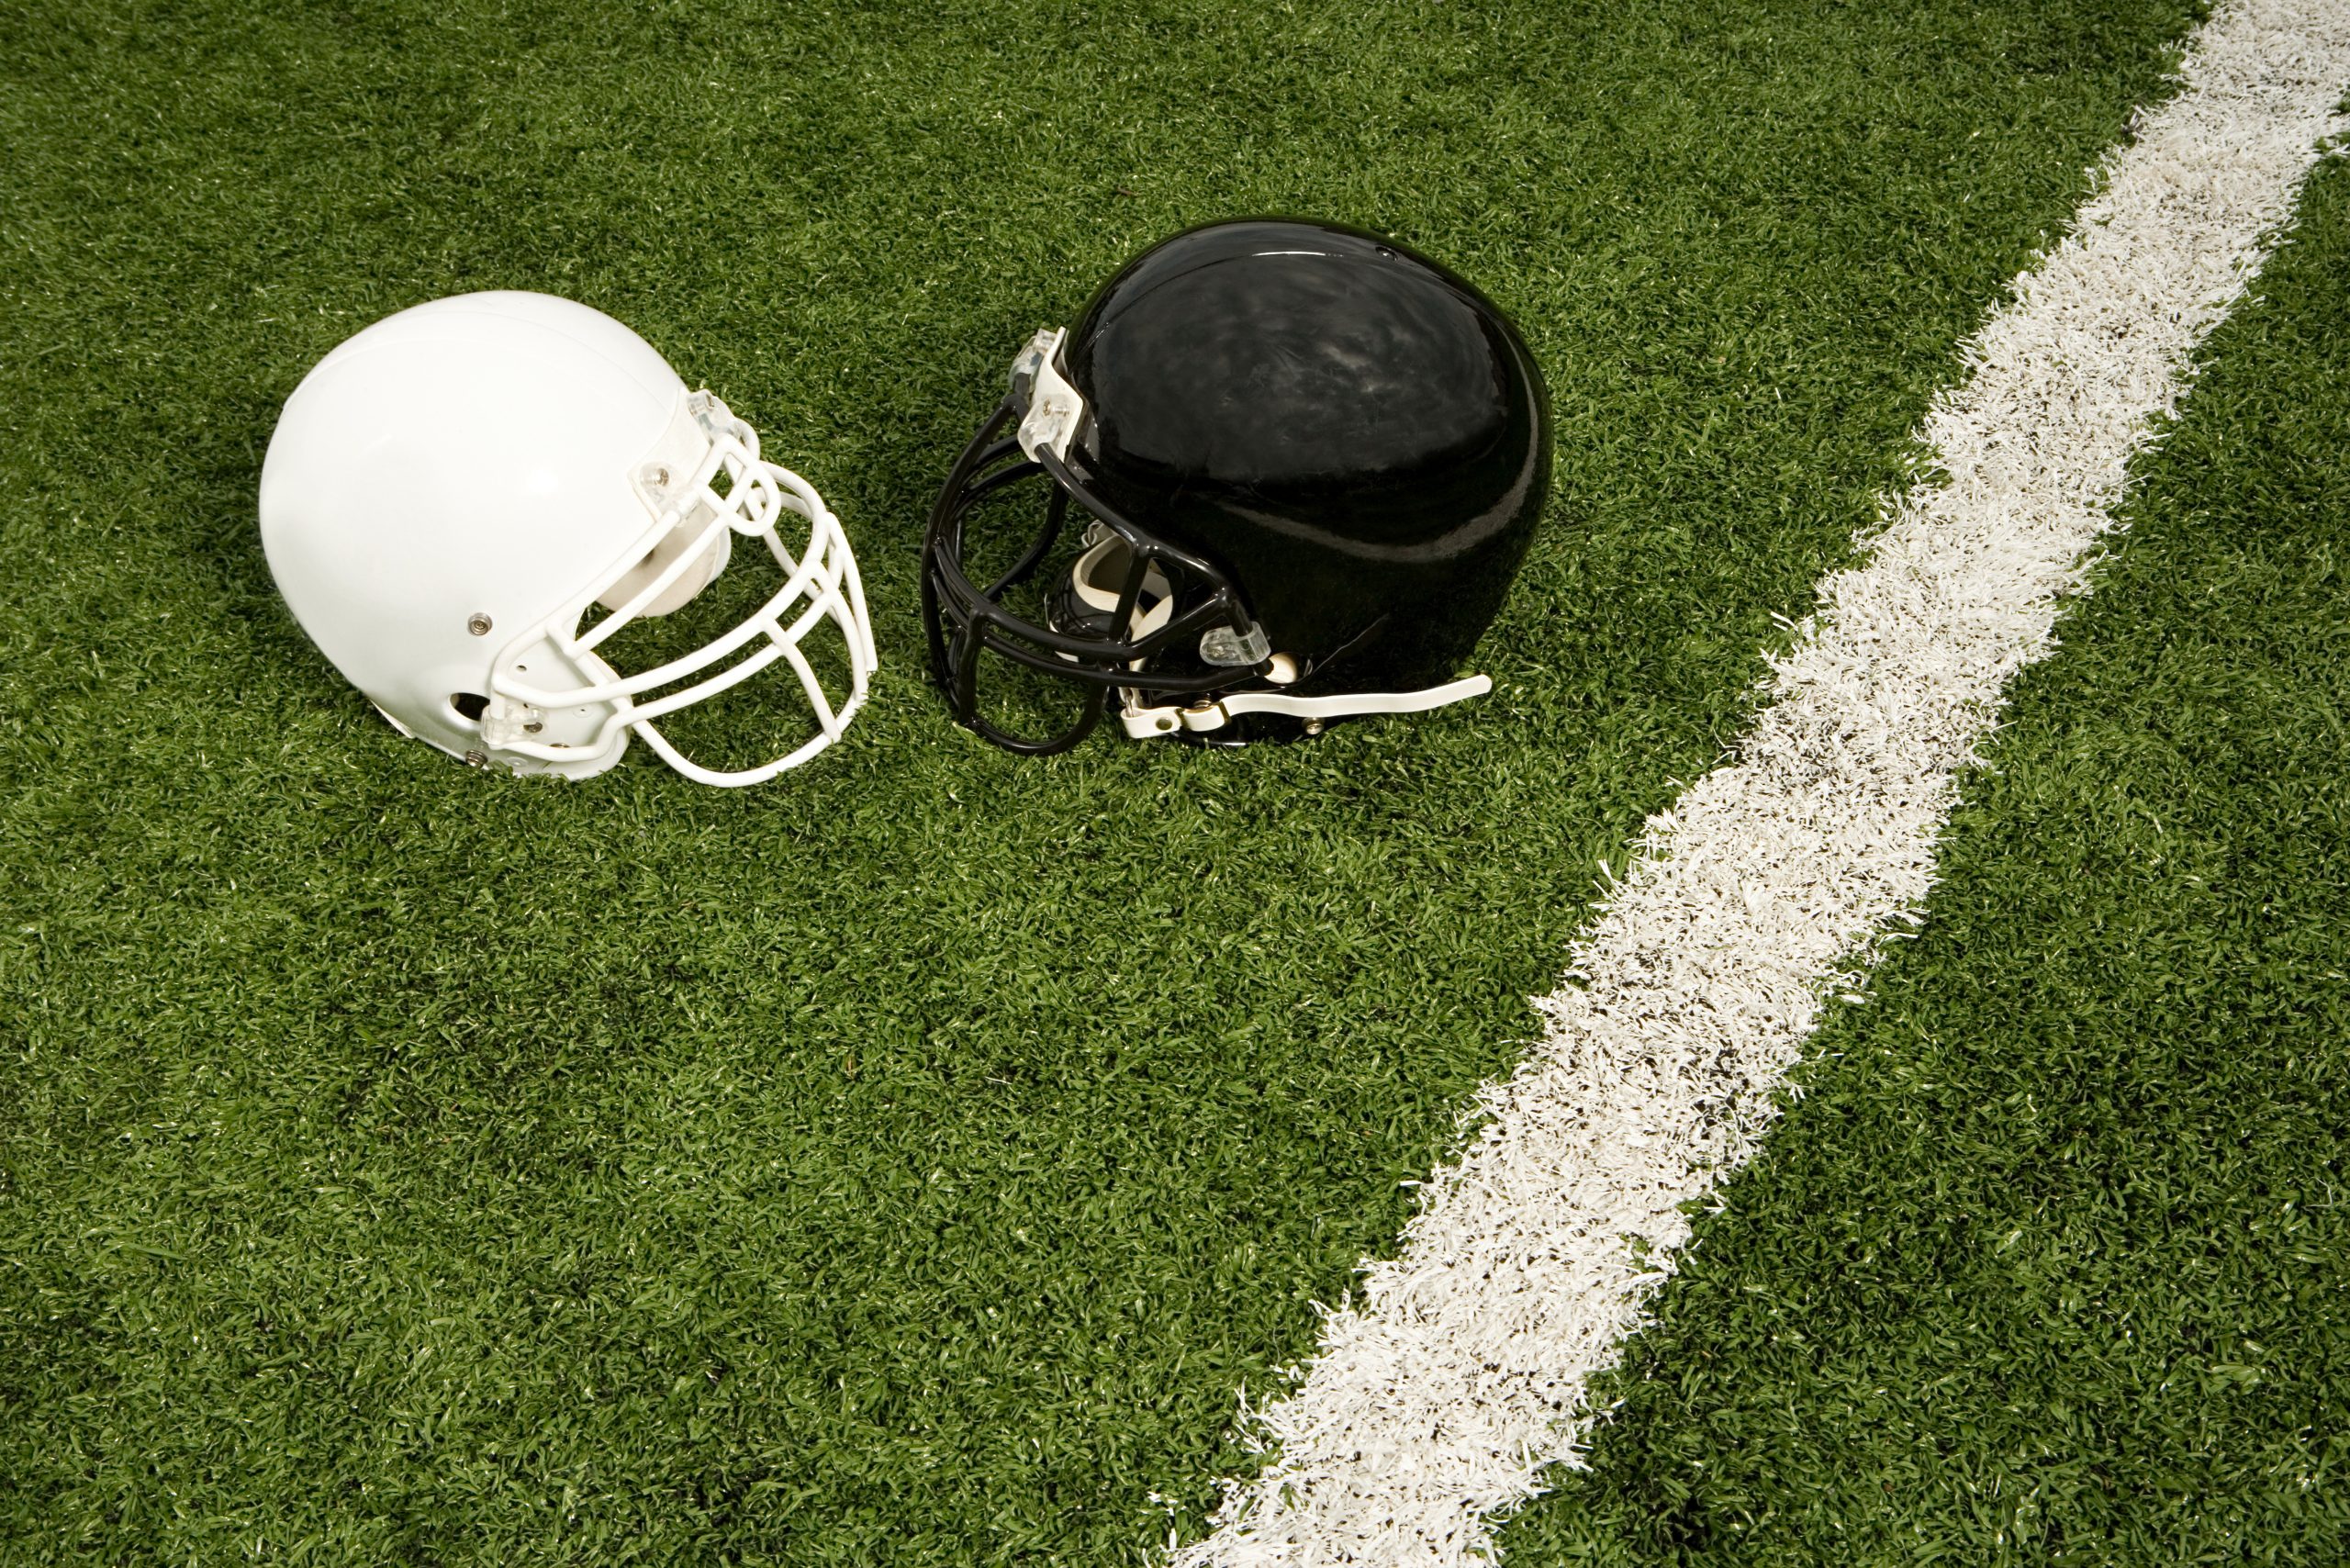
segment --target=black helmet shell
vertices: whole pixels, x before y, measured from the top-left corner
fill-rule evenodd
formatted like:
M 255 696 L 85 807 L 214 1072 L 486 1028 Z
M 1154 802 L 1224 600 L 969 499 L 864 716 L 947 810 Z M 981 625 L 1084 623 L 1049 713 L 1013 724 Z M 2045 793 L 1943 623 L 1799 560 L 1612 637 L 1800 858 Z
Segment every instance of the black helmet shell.
M 1274 647 L 1314 665 L 1313 689 L 1442 681 L 1488 625 L 1529 543 L 1545 499 L 1549 464 L 1547 393 L 1530 355 L 1511 322 L 1467 282 L 1395 241 L 1329 223 L 1255 218 L 1213 224 L 1174 236 L 1129 263 L 1097 295 L 1066 341 L 1063 364 L 1092 417 L 1071 463 L 1111 509 L 1225 567 Z

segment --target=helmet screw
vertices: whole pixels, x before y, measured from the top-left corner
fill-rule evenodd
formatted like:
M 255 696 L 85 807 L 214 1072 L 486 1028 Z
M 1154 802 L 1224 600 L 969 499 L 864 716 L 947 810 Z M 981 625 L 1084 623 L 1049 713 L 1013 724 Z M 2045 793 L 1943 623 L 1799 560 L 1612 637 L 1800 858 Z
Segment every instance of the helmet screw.
M 485 612 L 476 612 L 470 616 L 466 626 L 470 633 L 476 636 L 487 635 L 492 629 L 492 619 Z
M 1323 734 L 1326 727 L 1324 720 L 1316 718 L 1305 720 L 1303 725 L 1303 733 L 1309 737 L 1316 737 Z
M 476 749 L 467 751 L 464 755 L 464 760 L 469 766 L 478 768 L 487 768 L 489 760 L 486 753 Z

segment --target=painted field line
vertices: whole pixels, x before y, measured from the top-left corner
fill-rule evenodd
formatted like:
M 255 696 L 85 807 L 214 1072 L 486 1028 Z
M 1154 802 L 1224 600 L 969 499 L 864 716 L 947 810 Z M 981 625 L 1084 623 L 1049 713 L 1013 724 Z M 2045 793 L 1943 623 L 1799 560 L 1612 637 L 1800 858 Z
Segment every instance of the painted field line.
M 1933 846 L 2013 673 L 2048 652 L 2061 599 L 2084 588 L 2084 557 L 2110 527 L 2129 465 L 2183 392 L 2194 352 L 2253 276 L 2350 90 L 2350 0 L 2249 0 L 2223 6 L 2189 40 L 2177 95 L 2141 118 L 2072 231 L 1961 349 L 1971 377 L 1935 403 L 1920 431 L 1941 470 L 1896 500 L 1864 565 L 1830 576 L 1739 754 L 1647 825 L 1635 864 L 1572 947 L 1567 984 L 1539 1002 L 1548 1036 L 1512 1078 L 1480 1092 L 1467 1151 L 1433 1176 L 1394 1260 L 1367 1263 L 1360 1302 L 1330 1312 L 1302 1383 L 1242 1422 L 1269 1460 L 1257 1478 L 1229 1484 L 1211 1537 L 1173 1551 L 1175 1568 L 1484 1562 L 1497 1518 L 1538 1494 L 1544 1466 L 1574 1462 L 1588 1422 L 1586 1380 L 1613 1362 L 1691 1231 L 1686 1213 L 1753 1153 L 1774 1114 L 1773 1096 L 1832 994 L 1850 986 L 1892 926 L 1915 923 L 1933 878 Z

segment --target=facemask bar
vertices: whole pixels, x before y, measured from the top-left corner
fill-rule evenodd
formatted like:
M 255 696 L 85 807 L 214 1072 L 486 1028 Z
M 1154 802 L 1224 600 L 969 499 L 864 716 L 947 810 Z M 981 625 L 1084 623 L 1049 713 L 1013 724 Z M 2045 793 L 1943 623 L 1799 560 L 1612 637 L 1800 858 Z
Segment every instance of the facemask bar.
M 505 646 L 493 668 L 491 705 L 482 720 L 484 740 L 498 750 L 557 762 L 610 745 L 622 726 L 644 740 L 672 768 L 698 782 L 724 787 L 755 785 L 799 765 L 837 740 L 865 700 L 877 662 L 861 580 L 844 530 L 812 487 L 797 475 L 760 458 L 757 434 L 707 391 L 690 395 L 687 408 L 709 438 L 709 447 L 691 471 L 657 492 L 666 503 L 653 525 L 612 571 Z M 615 634 L 646 615 L 668 589 L 725 546 L 728 532 L 761 539 L 787 577 L 783 586 L 743 622 L 693 653 L 632 677 L 620 677 L 597 651 Z M 654 721 L 719 694 L 781 659 L 791 667 L 817 719 L 820 734 L 781 756 L 745 770 L 717 771 L 691 762 L 660 734 Z M 852 691 L 835 712 L 800 643 L 825 621 L 840 630 L 850 656 Z M 676 529 L 695 528 L 695 540 L 584 635 L 577 628 L 590 609 Z M 599 705 L 611 708 L 588 746 L 555 746 L 530 739 L 543 711 Z M 519 677 L 518 664 L 541 644 L 551 644 L 577 672 L 607 678 L 569 690 L 543 689 Z M 763 638 L 767 644 L 697 683 L 643 702 L 636 699 L 706 670 Z M 796 560 L 777 529 L 787 513 L 809 522 L 805 555 Z M 722 496 L 715 487 L 722 474 L 728 487 Z
M 1014 364 L 1013 391 L 981 426 L 952 470 L 930 517 L 924 541 L 923 609 L 933 680 L 947 697 L 957 722 L 1007 750 L 1037 756 L 1067 751 L 1082 741 L 1102 719 L 1111 689 L 1197 699 L 1232 687 L 1270 667 L 1263 662 L 1190 675 L 1148 670 L 1144 661 L 1221 630 L 1237 648 L 1250 649 L 1262 641 L 1231 583 L 1210 564 L 1150 535 L 1094 497 L 1069 467 L 1064 455 L 1083 420 L 1082 405 L 1058 406 L 1076 396 L 1051 364 L 1060 334 L 1041 332 Z M 1113 606 L 1103 608 L 1108 634 L 1084 635 L 1041 626 L 1003 609 L 1001 597 L 1033 576 L 1060 537 L 1072 498 L 1125 549 L 1127 568 Z M 1062 678 L 1081 689 L 1083 706 L 1075 722 L 1044 741 L 1010 734 L 979 713 L 978 665 L 982 651 Z M 1041 476 L 1054 484 L 1043 527 L 1014 566 L 984 589 L 968 579 L 962 564 L 966 516 L 978 502 L 1001 489 Z M 1181 613 L 1136 615 L 1148 582 L 1154 577 L 1169 586 L 1169 602 L 1196 588 L 1204 597 Z M 1018 435 L 1002 435 L 1014 420 L 1023 422 Z M 1035 402 L 1040 390 L 1054 407 Z

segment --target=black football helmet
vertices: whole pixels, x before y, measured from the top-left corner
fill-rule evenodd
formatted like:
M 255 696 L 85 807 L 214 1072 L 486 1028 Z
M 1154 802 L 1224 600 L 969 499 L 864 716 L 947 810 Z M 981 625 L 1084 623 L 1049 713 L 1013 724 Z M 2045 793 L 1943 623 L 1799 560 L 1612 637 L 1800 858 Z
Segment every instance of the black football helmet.
M 1097 725 L 1114 689 L 1126 734 L 1226 743 L 1319 733 L 1333 719 L 1434 709 L 1491 689 L 1483 675 L 1457 679 L 1458 668 L 1497 612 L 1544 509 L 1550 464 L 1547 390 L 1515 325 L 1469 283 L 1397 242 L 1330 223 L 1251 218 L 1214 223 L 1178 234 L 1138 255 L 1101 288 L 1072 330 L 1042 330 L 1014 361 L 1009 393 L 959 456 L 931 513 L 924 540 L 923 604 L 933 676 L 961 723 L 1013 752 L 1044 756 L 1073 747 Z M 1075 684 L 1076 716 L 1045 739 L 1010 734 L 981 713 L 982 654 Z M 1051 484 L 1041 528 L 985 541 L 977 516 L 990 498 L 1038 475 Z M 1063 542 L 1072 501 L 1086 515 L 1081 538 Z M 1025 614 L 1006 600 L 1023 588 L 1037 607 Z

